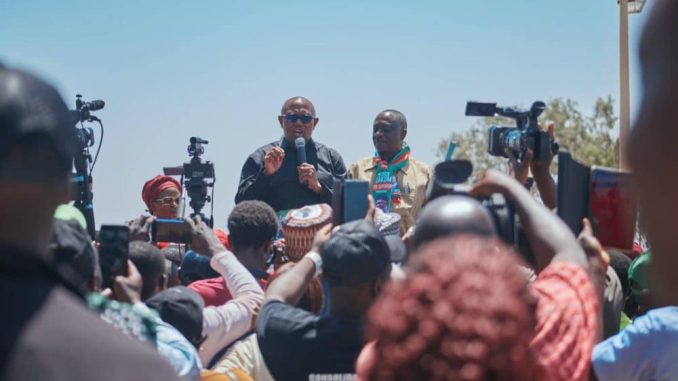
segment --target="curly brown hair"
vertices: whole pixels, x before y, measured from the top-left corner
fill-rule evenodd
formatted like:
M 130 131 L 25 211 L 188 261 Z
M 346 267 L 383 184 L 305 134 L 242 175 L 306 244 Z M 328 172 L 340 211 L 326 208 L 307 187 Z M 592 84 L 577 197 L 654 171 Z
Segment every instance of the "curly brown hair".
M 368 313 L 367 339 L 376 341 L 370 347 L 372 357 L 359 372 L 361 380 L 534 380 L 537 371 L 536 359 L 529 346 L 534 335 L 536 299 L 531 293 L 524 275 L 519 268 L 521 261 L 511 249 L 496 239 L 468 235 L 434 241 L 422 247 L 409 265 L 408 276 L 405 280 L 389 284 Z

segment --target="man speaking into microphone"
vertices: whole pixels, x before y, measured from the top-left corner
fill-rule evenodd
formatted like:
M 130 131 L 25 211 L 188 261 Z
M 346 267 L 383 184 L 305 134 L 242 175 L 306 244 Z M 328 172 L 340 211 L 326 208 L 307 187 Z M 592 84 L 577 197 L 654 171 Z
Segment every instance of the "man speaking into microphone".
M 336 151 L 312 139 L 312 134 L 319 120 L 313 105 L 309 100 L 303 97 L 292 97 L 284 103 L 278 120 L 283 131 L 283 137 L 277 141 L 262 146 L 249 156 L 243 166 L 237 193 L 235 199 L 236 204 L 245 200 L 258 200 L 266 202 L 277 212 L 320 203 L 332 204 L 333 178 L 342 179 L 346 176 L 346 167 L 340 154 Z

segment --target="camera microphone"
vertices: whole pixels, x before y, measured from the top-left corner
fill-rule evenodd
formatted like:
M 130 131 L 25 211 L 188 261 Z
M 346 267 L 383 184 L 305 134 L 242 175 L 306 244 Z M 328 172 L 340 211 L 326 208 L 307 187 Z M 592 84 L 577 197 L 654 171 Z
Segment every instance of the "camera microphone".
M 305 145 L 305 140 L 303 137 L 299 137 L 295 139 L 295 143 L 297 155 L 297 161 L 298 165 L 300 165 L 307 162 L 306 156 Z
M 95 100 L 93 101 L 88 102 L 84 102 L 83 101 L 81 110 L 84 111 L 96 111 L 104 108 L 105 104 L 106 103 L 102 100 Z
M 190 140 L 190 144 L 194 145 L 195 144 L 209 144 L 209 142 L 208 141 L 203 139 L 199 137 L 191 137 Z

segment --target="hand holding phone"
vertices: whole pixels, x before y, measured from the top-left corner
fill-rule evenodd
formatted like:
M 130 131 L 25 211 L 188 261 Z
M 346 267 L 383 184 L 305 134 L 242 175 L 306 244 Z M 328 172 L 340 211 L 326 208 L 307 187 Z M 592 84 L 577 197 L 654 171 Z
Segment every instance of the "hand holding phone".
M 186 224 L 189 226 L 190 236 L 190 248 L 199 254 L 209 257 L 226 250 L 212 229 L 212 228 L 203 221 L 200 216 L 196 216 L 190 219 L 185 219 Z
M 191 234 L 192 236 L 191 226 L 183 219 L 156 219 L 152 222 L 151 231 L 151 236 L 152 242 L 166 242 L 187 244 L 191 243 Z
M 102 225 L 99 234 L 99 259 L 102 275 L 102 283 L 104 288 L 112 288 L 114 284 L 114 278 L 117 276 L 128 276 L 128 257 L 129 235 L 129 227 L 122 225 Z
M 369 181 L 348 179 L 344 180 L 335 180 L 333 191 L 333 225 L 337 226 L 350 221 L 366 218 L 369 207 L 368 195 L 369 193 Z

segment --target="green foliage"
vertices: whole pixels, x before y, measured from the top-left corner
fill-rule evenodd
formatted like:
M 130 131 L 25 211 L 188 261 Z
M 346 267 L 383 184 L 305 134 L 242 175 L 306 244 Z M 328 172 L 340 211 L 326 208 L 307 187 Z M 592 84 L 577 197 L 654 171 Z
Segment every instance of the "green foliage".
M 618 167 L 618 137 L 613 135 L 618 118 L 614 112 L 613 99 L 609 96 L 605 98 L 597 98 L 591 117 L 584 115 L 575 100 L 556 98 L 549 101 L 544 112 L 540 118 L 540 124 L 545 127 L 548 121 L 555 122 L 555 136 L 560 148 L 571 152 L 574 158 L 587 165 L 597 165 L 611 167 Z M 452 133 L 449 138 L 439 141 L 437 156 L 443 159 L 450 141 L 454 141 L 458 144 L 454 155 L 454 159 L 469 159 L 474 165 L 474 179 L 490 168 L 500 169 L 506 172 L 508 168 L 506 159 L 490 156 L 487 152 L 488 129 L 491 125 L 510 126 L 516 125 L 513 120 L 502 118 L 480 118 L 465 131 Z M 557 169 L 557 157 L 551 168 L 552 172 Z

